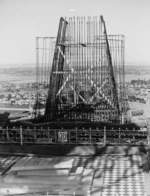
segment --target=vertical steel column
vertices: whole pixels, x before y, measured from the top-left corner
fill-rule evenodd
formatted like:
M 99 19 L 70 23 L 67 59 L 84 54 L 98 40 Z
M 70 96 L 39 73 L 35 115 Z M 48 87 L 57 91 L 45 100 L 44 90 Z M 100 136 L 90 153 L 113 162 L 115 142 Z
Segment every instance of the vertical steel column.
M 52 69 L 50 77 L 50 83 L 48 96 L 46 104 L 46 108 L 45 113 L 46 118 L 48 117 L 49 120 L 55 119 L 56 118 L 57 110 L 57 103 L 58 101 L 56 95 L 59 89 L 62 84 L 63 73 L 59 74 L 58 72 L 60 71 L 63 72 L 64 61 L 64 57 L 63 55 L 65 51 L 64 41 L 66 33 L 66 27 L 68 23 L 67 21 L 62 18 L 60 18 L 59 28 L 57 37 L 55 51 L 53 60 Z

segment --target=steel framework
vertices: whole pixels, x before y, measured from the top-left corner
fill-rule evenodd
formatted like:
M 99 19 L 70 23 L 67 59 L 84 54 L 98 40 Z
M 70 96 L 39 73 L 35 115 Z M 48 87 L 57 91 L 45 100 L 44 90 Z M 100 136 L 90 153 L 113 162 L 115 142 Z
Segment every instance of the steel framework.
M 56 39 L 51 37 L 37 38 L 37 83 L 38 81 L 37 90 L 37 102 L 43 104 L 45 121 L 49 122 L 52 121 L 82 121 L 97 121 L 122 123 L 125 109 L 124 94 L 124 36 L 120 35 L 107 35 L 105 23 L 102 16 L 98 17 L 76 17 L 78 18 L 73 17 L 68 19 L 60 18 L 58 33 Z M 41 111 L 41 107 L 37 105 L 35 114 L 38 115 Z

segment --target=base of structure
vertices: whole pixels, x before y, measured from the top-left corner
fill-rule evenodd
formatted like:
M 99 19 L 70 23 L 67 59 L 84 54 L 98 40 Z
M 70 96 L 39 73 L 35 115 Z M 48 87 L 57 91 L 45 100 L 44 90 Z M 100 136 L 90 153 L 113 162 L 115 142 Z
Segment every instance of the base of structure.
M 78 129 L 82 128 L 89 129 L 89 128 L 94 129 L 98 128 L 100 129 L 106 127 L 106 129 L 119 129 L 126 130 L 124 129 L 133 130 L 133 129 L 137 130 L 141 128 L 147 127 L 148 126 L 144 123 L 130 123 L 120 124 L 107 122 L 99 121 L 95 122 L 83 121 L 73 121 L 69 122 L 61 121 L 45 122 L 39 123 L 33 121 L 21 120 L 23 121 L 9 122 L 6 125 L 5 123 L 5 127 L 8 126 L 9 128 L 14 127 L 19 127 L 21 126 L 25 128 L 25 127 L 34 128 L 34 127 L 39 128 L 47 128 L 49 127 L 51 129 L 62 129 L 60 128 L 69 129 Z

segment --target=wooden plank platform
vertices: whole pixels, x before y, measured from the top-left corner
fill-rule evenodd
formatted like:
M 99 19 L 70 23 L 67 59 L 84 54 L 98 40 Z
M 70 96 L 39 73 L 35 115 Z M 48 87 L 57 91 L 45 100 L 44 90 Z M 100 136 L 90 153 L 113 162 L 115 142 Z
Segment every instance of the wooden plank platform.
M 30 157 L 24 157 L 18 161 L 11 169 L 10 171 L 28 170 L 32 170 L 49 169 L 67 169 L 72 168 L 72 164 L 74 160 L 74 157 L 60 157 L 46 158 Z
M 46 184 L 50 186 L 55 184 L 60 185 L 69 185 L 69 184 L 73 185 L 77 185 L 79 184 L 81 179 L 80 175 L 64 176 L 52 176 L 54 177 L 48 176 L 39 176 L 41 177 L 37 176 L 17 176 L 16 173 L 9 174 L 5 176 L 3 180 L 4 180 L 5 183 L 13 183 L 24 184 L 28 183 L 35 184 Z
M 24 171 L 20 170 L 22 171 L 17 171 L 17 175 L 20 176 L 68 176 L 70 172 L 70 169 L 54 169 L 56 170 L 52 169 L 44 169 L 40 170 L 26 170 Z

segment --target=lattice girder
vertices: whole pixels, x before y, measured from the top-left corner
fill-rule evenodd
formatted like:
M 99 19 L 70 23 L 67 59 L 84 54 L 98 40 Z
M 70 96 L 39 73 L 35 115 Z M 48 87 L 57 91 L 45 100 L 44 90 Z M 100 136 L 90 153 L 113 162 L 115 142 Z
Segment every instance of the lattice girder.
M 79 120 L 98 121 L 95 119 L 104 119 L 109 122 L 120 120 L 120 113 L 122 105 L 119 104 L 120 100 L 118 88 L 118 82 L 116 79 L 117 72 L 115 67 L 118 63 L 114 54 L 116 49 L 114 43 L 123 41 L 115 37 L 107 36 L 105 23 L 102 17 L 84 18 L 86 17 L 74 17 L 67 20 L 62 18 L 60 20 L 58 33 L 55 48 L 50 77 L 50 82 L 48 94 L 46 102 L 45 117 L 46 121 L 61 120 Z

